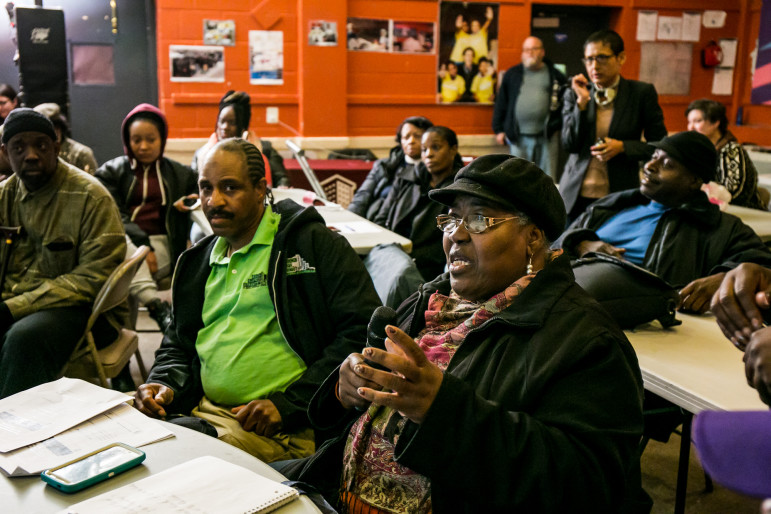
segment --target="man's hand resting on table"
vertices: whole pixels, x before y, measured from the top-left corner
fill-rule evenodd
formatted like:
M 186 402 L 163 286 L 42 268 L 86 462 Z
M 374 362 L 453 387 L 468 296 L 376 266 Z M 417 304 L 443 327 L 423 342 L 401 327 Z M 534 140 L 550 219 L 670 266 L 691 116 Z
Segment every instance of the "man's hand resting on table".
M 140 385 L 135 394 L 134 407 L 146 415 L 155 418 L 162 418 L 166 417 L 166 412 L 163 406 L 167 406 L 173 401 L 174 391 L 167 386 L 155 383 L 147 383 Z
M 252 432 L 265 437 L 271 437 L 277 433 L 282 427 L 282 420 L 281 415 L 272 401 L 265 399 L 252 400 L 247 404 L 230 409 L 245 431 Z
M 709 310 L 712 297 L 719 287 L 726 273 L 719 273 L 714 275 L 695 280 L 691 282 L 681 289 L 679 293 L 680 299 L 678 310 L 686 312 L 700 313 L 704 313 Z
M 768 310 L 771 306 L 771 270 L 756 264 L 745 263 L 728 272 L 712 298 L 711 311 L 716 317 L 719 326 L 726 337 L 738 348 L 743 351 L 750 340 L 752 333 L 763 328 L 763 318 L 760 310 Z
M 757 390 L 762 401 L 771 407 L 771 327 L 767 327 L 753 332 L 747 345 L 744 354 L 745 372 L 748 384 Z

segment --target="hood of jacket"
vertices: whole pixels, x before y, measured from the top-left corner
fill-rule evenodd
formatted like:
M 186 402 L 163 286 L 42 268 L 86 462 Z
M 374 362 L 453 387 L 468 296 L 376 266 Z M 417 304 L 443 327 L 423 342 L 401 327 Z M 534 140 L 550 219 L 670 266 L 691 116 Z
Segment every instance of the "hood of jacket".
M 124 119 L 121 126 L 121 133 L 124 150 L 125 155 L 133 162 L 137 160 L 131 148 L 129 134 L 129 128 L 132 122 L 138 115 L 143 114 L 153 118 L 157 120 L 161 128 L 161 150 L 159 159 L 163 158 L 168 132 L 168 126 L 166 118 L 162 111 L 156 107 L 150 104 L 142 103 L 133 108 Z

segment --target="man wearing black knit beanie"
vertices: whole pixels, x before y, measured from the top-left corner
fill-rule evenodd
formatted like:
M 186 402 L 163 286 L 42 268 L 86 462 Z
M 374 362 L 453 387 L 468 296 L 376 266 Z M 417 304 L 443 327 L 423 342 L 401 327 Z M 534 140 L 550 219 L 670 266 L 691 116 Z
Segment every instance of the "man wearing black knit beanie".
M 123 261 L 126 251 L 125 237 L 117 208 L 111 196 L 95 178 L 57 159 L 59 147 L 53 125 L 47 117 L 29 108 L 19 108 L 12 111 L 4 121 L 1 152 L 9 161 L 14 174 L 0 184 L 0 226 L 18 229 L 18 235 L 2 251 L 4 274 L 0 307 L 0 399 L 54 379 L 60 374 L 74 347 L 83 334 L 95 297 L 112 271 Z M 105 346 L 114 340 L 128 311 L 115 309 L 103 317 L 93 329 L 97 346 Z

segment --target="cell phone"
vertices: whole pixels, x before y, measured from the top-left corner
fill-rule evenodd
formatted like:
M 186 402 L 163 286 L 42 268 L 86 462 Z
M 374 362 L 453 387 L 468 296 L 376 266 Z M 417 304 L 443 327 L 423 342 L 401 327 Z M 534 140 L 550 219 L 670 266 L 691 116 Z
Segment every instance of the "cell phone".
M 113 443 L 69 462 L 42 472 L 41 479 L 50 485 L 64 492 L 73 493 L 100 482 L 138 465 L 145 460 L 146 455 L 143 451 L 122 443 Z
M 183 200 L 183 204 L 191 209 L 194 209 L 200 206 L 200 198 L 197 199 L 193 198 L 186 198 Z

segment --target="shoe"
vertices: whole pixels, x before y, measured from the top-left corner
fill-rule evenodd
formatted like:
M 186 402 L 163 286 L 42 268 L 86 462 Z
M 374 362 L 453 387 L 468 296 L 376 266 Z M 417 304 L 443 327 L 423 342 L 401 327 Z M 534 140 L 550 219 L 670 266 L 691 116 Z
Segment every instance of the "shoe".
M 145 305 L 148 311 L 149 316 L 158 324 L 162 333 L 166 333 L 171 323 L 172 313 L 171 307 L 169 303 L 156 298 Z
M 122 392 L 134 392 L 137 388 L 131 375 L 128 363 L 127 364 L 116 377 L 110 379 L 111 387 L 114 390 Z

